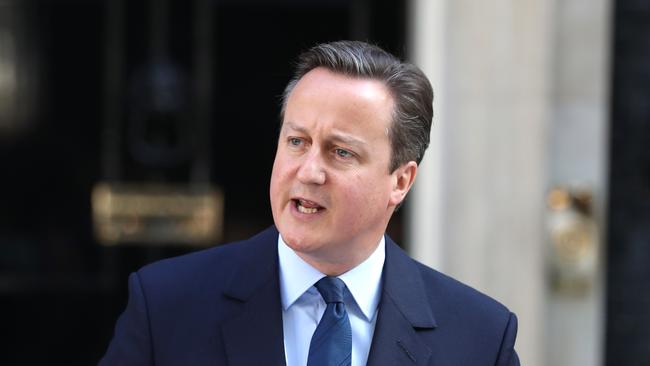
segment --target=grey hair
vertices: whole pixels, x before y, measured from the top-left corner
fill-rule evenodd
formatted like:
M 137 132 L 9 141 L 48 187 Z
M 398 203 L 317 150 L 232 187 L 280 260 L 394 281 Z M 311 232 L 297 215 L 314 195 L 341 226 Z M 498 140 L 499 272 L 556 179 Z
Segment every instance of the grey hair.
M 359 41 L 339 41 L 317 45 L 299 55 L 293 76 L 285 88 L 282 98 L 281 121 L 283 121 L 288 98 L 296 85 L 303 76 L 315 68 L 323 67 L 333 72 L 352 77 L 379 80 L 385 84 L 394 100 L 394 107 L 392 121 L 388 133 L 392 151 L 389 172 L 410 161 L 420 163 L 429 144 L 433 113 L 433 92 L 430 82 L 419 68 L 409 63 L 401 61 L 396 57 L 377 46 Z

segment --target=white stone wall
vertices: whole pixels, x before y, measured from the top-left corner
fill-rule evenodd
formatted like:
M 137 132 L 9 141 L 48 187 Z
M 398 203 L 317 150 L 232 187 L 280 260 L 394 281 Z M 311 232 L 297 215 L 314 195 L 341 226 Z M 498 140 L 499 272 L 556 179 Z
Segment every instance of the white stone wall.
M 609 79 L 608 65 L 611 4 L 609 0 L 572 0 L 557 2 L 555 14 L 556 24 L 554 38 L 552 116 L 550 123 L 549 158 L 547 182 L 548 186 L 560 184 L 575 184 L 587 187 L 592 190 L 594 198 L 595 218 L 600 230 L 600 237 L 604 238 L 607 164 L 608 83 Z M 599 244 L 600 256 L 597 270 L 590 276 L 591 287 L 584 293 L 576 295 L 548 292 L 545 347 L 546 365 L 601 365 L 604 359 L 604 263 L 603 256 L 605 243 L 601 240 Z
M 602 312 L 598 275 L 595 290 L 572 306 L 549 290 L 546 268 L 547 244 L 545 194 L 553 184 L 571 181 L 586 181 L 596 188 L 599 200 L 604 190 L 606 68 L 608 16 L 607 0 L 588 1 L 500 0 L 481 2 L 462 0 L 411 0 L 412 59 L 431 77 L 435 93 L 432 144 L 421 167 L 414 191 L 408 205 L 411 252 L 419 259 L 487 293 L 509 306 L 521 318 L 517 347 L 523 365 L 594 365 L 600 363 Z M 560 329 L 562 324 L 571 324 L 580 328 Z M 582 139 L 579 148 L 571 143 L 577 138 Z

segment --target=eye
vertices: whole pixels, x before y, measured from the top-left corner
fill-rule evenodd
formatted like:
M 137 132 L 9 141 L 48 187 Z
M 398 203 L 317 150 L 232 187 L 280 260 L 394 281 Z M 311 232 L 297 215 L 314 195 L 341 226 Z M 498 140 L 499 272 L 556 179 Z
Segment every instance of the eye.
M 291 137 L 287 139 L 289 140 L 288 141 L 289 145 L 293 146 L 297 146 L 296 147 L 301 145 L 303 141 L 302 140 L 302 139 L 295 137 Z
M 336 155 L 341 158 L 346 159 L 352 158 L 354 156 L 353 153 L 347 150 L 340 148 L 336 148 L 335 151 Z

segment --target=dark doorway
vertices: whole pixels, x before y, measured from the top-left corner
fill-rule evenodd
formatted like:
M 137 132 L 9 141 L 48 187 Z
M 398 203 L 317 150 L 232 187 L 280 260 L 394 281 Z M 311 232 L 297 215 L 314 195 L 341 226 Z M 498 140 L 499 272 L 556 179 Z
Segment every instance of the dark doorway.
M 609 223 L 607 266 L 607 308 L 606 365 L 647 365 L 650 361 L 650 36 L 650 7 L 646 1 L 628 0 L 617 0 L 615 4 L 615 26 L 613 50 L 613 85 L 612 90 Z
M 359 0 L 317 1 L 253 1 L 167 0 L 164 11 L 151 6 L 162 2 L 139 0 L 11 0 L 0 2 L 0 40 L 13 39 L 10 45 L 0 43 L 0 65 L 9 62 L 15 66 L 18 84 L 15 108 L 0 104 L 0 157 L 0 322 L 3 331 L 0 364 L 23 365 L 94 365 L 103 354 L 113 331 L 114 322 L 126 304 L 128 274 L 145 264 L 166 257 L 185 253 L 199 248 L 179 245 L 156 246 L 136 243 L 103 247 L 93 233 L 91 191 L 98 181 L 115 179 L 183 182 L 193 179 L 195 159 L 200 160 L 198 177 L 221 188 L 225 198 L 222 238 L 213 245 L 247 237 L 273 223 L 268 202 L 268 184 L 275 149 L 280 96 L 291 71 L 291 62 L 299 51 L 319 42 L 341 39 L 370 40 L 400 56 L 405 55 L 405 13 L 404 2 Z M 133 154 L 133 146 L 113 140 L 129 141 L 128 128 L 132 114 L 144 122 L 139 78 L 152 70 L 166 75 L 167 87 L 185 102 L 154 116 L 168 122 L 169 128 L 147 135 L 170 146 L 166 161 L 151 159 L 146 148 Z M 174 123 L 190 115 L 209 143 L 183 150 Z M 208 55 L 195 47 L 197 5 L 210 12 L 208 32 L 212 47 Z M 400 216 L 394 218 L 390 233 L 399 240 L 402 225 Z M 164 52 L 166 63 L 152 67 L 151 56 L 157 52 Z M 124 127 L 113 137 L 105 126 L 111 123 Z M 197 103 L 197 83 L 209 86 Z M 211 62 L 197 66 L 196 57 L 211 57 Z M 152 29 L 162 30 L 158 37 L 151 37 Z M 208 75 L 209 82 L 193 76 Z M 165 20 L 156 26 L 156 15 Z M 205 67 L 206 73 L 197 72 L 196 68 Z

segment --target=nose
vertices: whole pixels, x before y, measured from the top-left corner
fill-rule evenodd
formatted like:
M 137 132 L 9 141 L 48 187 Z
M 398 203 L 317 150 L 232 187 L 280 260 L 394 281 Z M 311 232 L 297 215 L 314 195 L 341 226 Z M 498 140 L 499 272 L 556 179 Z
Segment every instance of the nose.
M 314 184 L 321 185 L 325 183 L 326 179 L 326 175 L 323 164 L 322 159 L 319 153 L 312 150 L 309 154 L 305 155 L 303 160 L 300 165 L 297 172 L 297 177 L 300 182 L 304 184 Z

